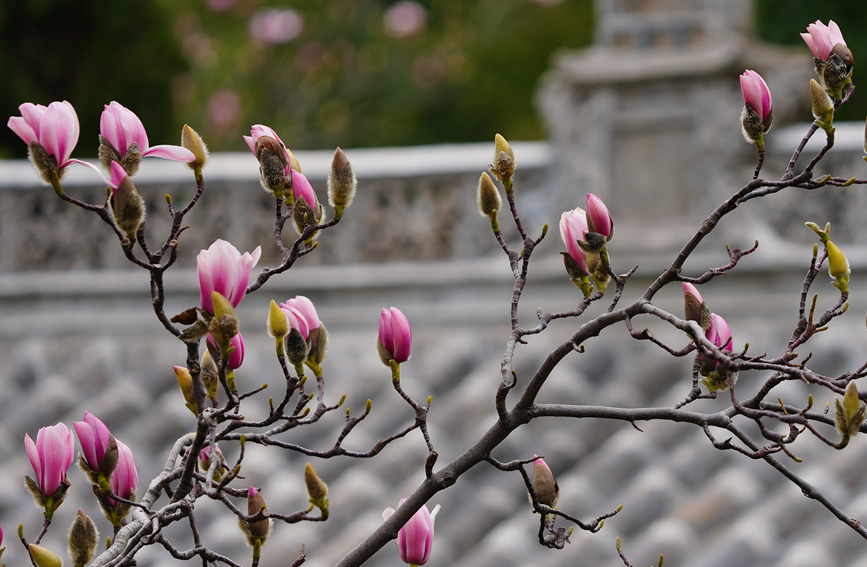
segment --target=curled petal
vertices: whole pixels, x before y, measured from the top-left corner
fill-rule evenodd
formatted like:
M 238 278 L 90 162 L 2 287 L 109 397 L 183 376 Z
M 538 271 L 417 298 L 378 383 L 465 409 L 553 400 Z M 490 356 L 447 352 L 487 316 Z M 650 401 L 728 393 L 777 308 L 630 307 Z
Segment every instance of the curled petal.
M 180 146 L 170 145 L 158 145 L 149 148 L 143 153 L 143 157 L 153 156 L 180 162 L 187 163 L 196 160 L 194 155 L 190 150 Z

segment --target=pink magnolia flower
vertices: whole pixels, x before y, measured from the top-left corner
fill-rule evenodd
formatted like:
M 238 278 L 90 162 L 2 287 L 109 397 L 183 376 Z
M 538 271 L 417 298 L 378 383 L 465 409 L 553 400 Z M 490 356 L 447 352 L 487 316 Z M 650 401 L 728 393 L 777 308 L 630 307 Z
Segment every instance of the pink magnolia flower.
M 52 426 L 41 428 L 38 433 L 36 443 L 32 441 L 28 434 L 25 434 L 25 446 L 27 454 L 36 475 L 36 481 L 41 492 L 48 497 L 56 493 L 66 475 L 68 469 L 74 458 L 74 440 L 71 433 L 63 422 Z
M 292 168 L 290 174 L 291 174 L 293 195 L 296 200 L 303 196 L 308 205 L 315 211 L 318 200 L 310 183 L 304 175 Z
M 136 468 L 134 463 L 132 451 L 126 445 L 117 440 L 118 452 L 118 463 L 110 479 L 110 485 L 113 493 L 122 498 L 127 499 L 132 499 L 133 494 L 138 482 L 138 477 Z M 117 501 L 109 498 L 109 502 L 113 505 L 117 505 Z
M 818 20 L 814 23 L 807 26 L 807 33 L 800 34 L 810 49 L 815 58 L 826 62 L 835 45 L 840 44 L 847 45 L 842 35 L 840 28 L 833 20 L 829 20 L 829 25 L 827 25 Z
M 252 152 L 256 155 L 256 141 L 263 136 L 268 136 L 277 140 L 285 150 L 287 148 L 280 138 L 273 129 L 267 126 L 259 124 L 256 124 L 251 127 L 251 136 L 243 136 L 243 138 Z M 286 164 L 290 161 L 288 149 L 286 152 Z M 287 164 L 286 169 L 286 174 L 289 175 L 289 167 Z
M 197 268 L 200 286 L 200 298 L 202 308 L 213 315 L 213 308 L 212 292 L 216 291 L 221 294 L 236 308 L 245 295 L 251 272 L 259 260 L 261 253 L 261 247 L 257 247 L 252 254 L 248 252 L 242 255 L 233 245 L 226 241 L 218 239 L 206 250 L 201 250 L 197 257 Z
M 244 358 L 244 342 L 240 333 L 237 333 L 230 341 L 230 346 L 234 346 L 235 350 L 229 355 L 228 366 L 231 369 L 237 369 L 242 365 Z M 211 334 L 209 333 L 207 337 L 208 342 L 216 347 L 217 347 L 216 343 Z
M 389 309 L 382 309 L 379 325 L 378 338 L 379 342 L 397 363 L 405 362 L 411 356 L 412 334 L 410 325 L 404 314 L 397 307 L 392 307 Z
M 614 224 L 610 214 L 607 208 L 602 200 L 594 194 L 588 193 L 586 203 L 587 209 L 586 213 L 588 230 L 600 234 L 610 241 L 613 236 L 614 232 Z
M 584 210 L 577 208 L 576 209 L 562 213 L 559 225 L 561 237 L 567 249 L 568 254 L 572 257 L 584 273 L 587 274 L 587 261 L 586 256 L 577 243 L 578 240 L 584 241 L 584 235 L 588 230 L 587 216 Z
M 300 295 L 288 300 L 280 305 L 281 309 L 286 313 L 291 328 L 297 328 L 306 340 L 310 332 L 319 328 L 320 322 L 315 307 L 310 299 Z
M 60 102 L 54 101 L 48 107 L 30 103 L 24 103 L 19 106 L 22 117 L 10 117 L 7 124 L 27 145 L 32 141 L 38 142 L 46 151 L 48 155 L 53 156 L 57 162 L 57 169 L 61 170 L 71 163 L 70 156 L 77 143 L 80 131 L 77 115 L 71 104 L 67 101 Z
M 725 351 L 732 352 L 732 337 L 730 329 L 726 321 L 714 312 L 711 316 L 711 324 L 709 328 L 706 332 L 706 338 L 712 342 L 719 348 Z
M 437 505 L 431 513 L 424 504 L 399 531 L 396 542 L 401 559 L 407 564 L 424 565 L 430 558 L 434 533 L 434 525 L 435 517 L 441 506 Z M 389 507 L 384 510 L 382 514 L 384 521 L 392 516 L 395 510 Z M 401 499 L 398 507 L 404 503 L 406 499 Z
M 758 115 L 764 124 L 772 110 L 772 98 L 770 90 L 762 77 L 756 72 L 752 70 L 746 70 L 740 77 L 740 83 L 744 100 Z
M 84 458 L 88 466 L 95 471 L 99 471 L 111 438 L 111 433 L 101 420 L 85 410 L 84 421 L 78 421 L 74 422 L 74 428 L 77 434 Z
M 147 134 L 142 122 L 137 115 L 117 102 L 113 101 L 105 106 L 100 119 L 100 134 L 108 140 L 121 157 L 126 154 L 134 142 L 142 152 L 142 157 L 153 156 L 183 162 L 191 162 L 196 158 L 191 151 L 180 146 L 168 145 L 149 146 Z

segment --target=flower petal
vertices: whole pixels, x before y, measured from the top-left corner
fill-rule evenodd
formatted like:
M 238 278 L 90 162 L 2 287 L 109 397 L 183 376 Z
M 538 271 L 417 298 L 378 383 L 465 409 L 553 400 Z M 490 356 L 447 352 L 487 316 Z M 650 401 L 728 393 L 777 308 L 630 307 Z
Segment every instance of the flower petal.
M 149 148 L 148 150 L 143 153 L 143 157 L 152 156 L 187 163 L 195 160 L 194 154 L 189 150 L 180 146 L 170 145 L 158 145 Z

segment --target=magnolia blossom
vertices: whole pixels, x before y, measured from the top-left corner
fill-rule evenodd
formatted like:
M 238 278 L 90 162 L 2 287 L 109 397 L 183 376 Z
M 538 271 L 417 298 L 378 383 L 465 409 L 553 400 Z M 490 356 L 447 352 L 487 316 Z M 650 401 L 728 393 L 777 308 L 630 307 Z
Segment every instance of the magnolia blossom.
M 807 33 L 800 34 L 810 49 L 815 58 L 826 62 L 836 44 L 847 45 L 842 35 L 840 28 L 833 20 L 829 20 L 829 24 L 826 25 L 819 20 L 807 26 Z
M 586 256 L 577 243 L 578 240 L 584 241 L 584 235 L 588 230 L 587 216 L 584 210 L 577 208 L 576 209 L 562 213 L 559 225 L 561 237 L 567 249 L 569 255 L 578 265 L 585 274 L 587 273 L 587 261 Z
M 388 354 L 398 363 L 402 363 L 409 359 L 411 353 L 412 335 L 410 324 L 404 314 L 398 308 L 392 307 L 388 309 L 383 308 L 379 322 L 378 341 Z
M 424 565 L 430 557 L 434 533 L 434 525 L 435 517 L 441 506 L 437 505 L 431 513 L 424 504 L 399 531 L 396 542 L 401 559 L 407 564 L 418 565 Z M 389 507 L 384 510 L 382 514 L 384 521 L 392 516 L 395 510 Z M 401 499 L 398 507 L 404 503 L 406 499 Z
M 118 463 L 110 479 L 110 485 L 114 494 L 125 499 L 132 499 L 134 491 L 138 482 L 138 477 L 136 468 L 134 463 L 132 451 L 126 445 L 117 440 L 118 452 Z M 110 503 L 117 506 L 117 501 L 109 498 Z
M 725 351 L 732 352 L 732 337 L 730 329 L 726 321 L 714 312 L 711 316 L 711 323 L 709 328 L 706 332 L 706 338 L 715 344 L 715 346 Z
M 291 169 L 290 173 L 291 175 L 293 195 L 297 201 L 302 196 L 307 203 L 315 212 L 318 201 L 315 192 L 307 178 L 302 174 L 294 169 Z
M 201 305 L 204 310 L 213 314 L 213 305 L 212 292 L 217 291 L 222 295 L 236 308 L 245 295 L 251 272 L 259 260 L 261 253 L 261 247 L 257 247 L 251 255 L 248 251 L 242 255 L 233 245 L 226 241 L 218 239 L 206 250 L 201 250 L 197 257 L 197 268 L 199 280 Z
M 242 365 L 244 358 L 244 340 L 239 332 L 230 339 L 230 345 L 236 348 L 229 356 L 228 361 L 228 367 L 231 369 L 237 369 Z M 211 334 L 207 334 L 207 339 L 209 343 L 217 347 L 216 343 Z
M 320 321 L 314 305 L 310 299 L 300 295 L 288 300 L 280 305 L 281 310 L 285 313 L 288 319 L 290 329 L 297 328 L 306 341 L 311 331 L 320 328 Z
M 80 131 L 77 115 L 71 104 L 67 101 L 60 102 L 54 101 L 48 107 L 31 103 L 24 103 L 19 106 L 22 117 L 10 117 L 7 124 L 26 144 L 35 141 L 41 145 L 49 155 L 54 157 L 57 163 L 57 169 L 61 170 L 71 163 L 70 156 L 77 143 Z
M 594 194 L 588 193 L 586 203 L 587 209 L 586 213 L 588 230 L 603 235 L 607 241 L 612 239 L 614 232 L 614 224 L 610 214 L 607 208 L 602 200 Z
M 772 98 L 771 93 L 764 79 L 756 72 L 752 70 L 746 70 L 740 77 L 740 83 L 744 100 L 756 113 L 764 124 L 772 113 Z M 767 124 L 768 129 L 771 124 Z
M 117 102 L 113 101 L 105 106 L 100 119 L 100 133 L 113 147 L 119 157 L 123 157 L 134 143 L 142 151 L 141 157 L 153 156 L 183 162 L 191 162 L 196 158 L 191 151 L 180 146 L 168 145 L 149 146 L 147 134 L 142 122 L 137 115 Z
M 285 145 L 273 129 L 267 126 L 259 124 L 256 124 L 251 127 L 251 136 L 243 136 L 243 138 L 252 152 L 258 157 L 256 149 L 256 143 L 260 137 L 267 136 L 273 138 L 278 141 L 286 153 L 285 155 L 287 165 L 290 161 L 290 155 Z M 289 164 L 286 167 L 286 175 L 289 175 Z
M 112 436 L 109 430 L 100 419 L 85 410 L 84 421 L 78 421 L 74 422 L 74 428 L 77 434 L 81 446 L 84 459 L 89 467 L 95 471 L 100 471 L 104 456 L 108 448 Z
M 28 434 L 25 434 L 25 444 L 26 452 L 36 475 L 36 481 L 41 492 L 48 497 L 55 494 L 60 486 L 74 458 L 74 440 L 71 433 L 65 424 L 59 423 L 53 426 L 41 428 L 38 433 L 36 443 L 32 441 Z

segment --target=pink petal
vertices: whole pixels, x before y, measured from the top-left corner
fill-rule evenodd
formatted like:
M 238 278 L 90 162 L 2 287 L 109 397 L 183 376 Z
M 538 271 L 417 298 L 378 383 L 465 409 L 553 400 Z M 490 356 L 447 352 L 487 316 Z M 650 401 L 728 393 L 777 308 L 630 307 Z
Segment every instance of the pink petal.
M 320 321 L 315 307 L 310 299 L 304 296 L 300 296 L 287 300 L 286 304 L 291 306 L 298 310 L 302 314 L 306 321 L 310 330 L 314 330 L 320 327 Z
M 293 169 L 292 168 L 291 174 L 293 193 L 296 200 L 303 196 L 307 204 L 313 209 L 318 202 L 315 192 L 307 178 L 302 174 Z
M 800 33 L 802 38 L 808 46 L 814 57 L 821 58 L 819 52 L 813 39 L 811 33 Z
M 378 338 L 383 347 L 393 356 L 394 343 L 393 335 L 392 314 L 390 310 L 383 308 L 381 312 L 379 323 Z
M 52 119 L 56 115 L 56 152 L 55 156 L 61 168 L 65 165 L 76 145 L 80 134 L 80 128 L 77 115 L 71 104 L 67 101 L 61 102 L 52 102 L 46 112 L 40 127 L 40 136 L 42 136 L 42 129 L 49 121 L 51 115 Z
M 60 166 L 65 167 L 73 163 L 88 167 L 97 173 L 106 185 L 112 187 L 112 189 L 116 189 L 118 187 L 105 177 L 100 168 L 95 165 L 91 163 L 76 159 L 70 159 L 65 163 Z
M 23 117 L 10 117 L 6 125 L 23 140 L 28 146 L 31 141 L 39 141 L 36 132 L 26 121 Z
M 247 144 L 250 149 L 254 154 L 255 156 L 255 142 L 252 136 L 242 136 L 244 140 Z
M 83 421 L 74 421 L 73 425 L 79 440 L 84 458 L 88 465 L 96 470 L 101 462 L 101 457 L 97 457 L 96 438 L 95 432 L 89 424 Z
M 748 69 L 744 74 L 740 75 L 740 84 L 744 101 L 761 117 L 763 112 L 762 105 L 762 95 L 760 86 Z
M 124 168 L 116 161 L 111 161 L 111 186 L 115 188 L 119 187 L 123 181 L 128 175 Z
M 410 325 L 406 317 L 398 308 L 391 307 L 392 316 L 393 338 L 394 343 L 392 355 L 398 363 L 404 362 L 410 358 L 412 339 L 412 335 Z
M 19 106 L 19 111 L 26 122 L 37 134 L 41 123 L 47 108 L 46 106 L 29 103 L 24 103 Z
M 832 20 L 830 20 L 828 25 L 829 41 L 834 47 L 837 44 L 847 45 L 844 39 L 841 31 L 837 23 Z
M 588 193 L 586 204 L 587 208 L 586 215 L 592 222 L 595 232 L 602 235 L 607 238 L 611 237 L 612 227 L 612 222 L 610 213 L 602 200 L 594 194 Z
M 180 146 L 168 145 L 159 145 L 157 146 L 151 147 L 143 153 L 143 157 L 153 156 L 186 163 L 195 160 L 194 154 L 189 150 Z
M 25 434 L 25 447 L 27 455 L 30 461 L 35 473 L 37 483 L 41 488 L 42 484 L 42 468 L 38 450 L 36 445 L 29 436 L 29 434 Z
M 290 328 L 298 329 L 298 330 L 306 341 L 309 334 L 309 327 L 306 319 L 300 311 L 286 303 L 280 305 L 280 307 L 286 315 L 289 323 Z

